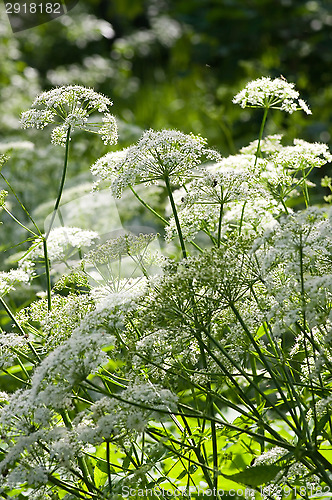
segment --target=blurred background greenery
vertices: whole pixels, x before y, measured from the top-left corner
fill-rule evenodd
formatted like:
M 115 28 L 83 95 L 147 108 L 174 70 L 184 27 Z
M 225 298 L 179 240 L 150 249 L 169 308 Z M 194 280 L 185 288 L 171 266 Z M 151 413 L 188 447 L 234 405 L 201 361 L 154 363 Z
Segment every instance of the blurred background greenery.
M 4 3 L 0 3 L 0 152 L 9 151 L 10 159 L 3 171 L 28 209 L 42 217 L 49 212 L 56 194 L 62 166 L 63 148 L 49 144 L 49 131 L 20 130 L 19 114 L 28 108 L 38 92 L 57 85 L 76 84 L 93 87 L 114 100 L 113 112 L 119 121 L 119 148 L 135 140 L 145 128 L 175 128 L 201 134 L 224 155 L 234 154 L 238 148 L 257 138 L 262 110 L 243 110 L 231 102 L 233 96 L 248 81 L 262 76 L 283 77 L 294 83 L 313 111 L 310 117 L 301 112 L 288 115 L 276 111 L 271 113 L 266 133 L 284 132 L 288 139 L 299 137 L 311 141 L 329 142 L 332 134 L 332 0 L 80 0 L 68 14 L 50 22 L 24 31 L 13 33 L 4 8 Z M 80 184 L 93 182 L 88 166 L 110 149 L 101 144 L 98 138 L 82 136 L 72 142 L 67 188 L 73 189 Z M 2 214 L 2 220 L 8 224 L 0 228 L 0 248 L 7 249 L 23 239 L 21 231 Z M 14 199 L 9 197 L 13 212 L 19 211 Z M 31 142 L 19 146 L 12 143 L 23 140 Z M 317 202 L 322 201 L 325 193 L 321 190 Z M 321 171 L 318 179 L 329 172 Z

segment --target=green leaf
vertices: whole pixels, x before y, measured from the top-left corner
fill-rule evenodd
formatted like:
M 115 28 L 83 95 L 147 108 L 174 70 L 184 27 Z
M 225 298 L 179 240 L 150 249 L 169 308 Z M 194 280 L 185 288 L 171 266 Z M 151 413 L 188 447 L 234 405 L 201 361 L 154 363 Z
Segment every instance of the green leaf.
M 131 463 L 131 458 L 130 454 L 126 454 L 128 455 L 124 458 L 122 465 L 122 467 L 124 470 L 128 469 Z
M 107 474 L 108 472 L 108 468 L 107 461 L 105 460 L 100 459 L 96 461 L 96 467 L 101 471 Z M 110 472 L 113 473 L 115 472 L 113 467 L 110 467 Z
M 188 472 L 186 469 L 182 471 L 177 477 L 178 480 L 179 478 L 179 480 L 185 477 L 188 473 Z
M 248 468 L 238 473 L 230 475 L 226 475 L 221 473 L 222 476 L 230 480 L 243 484 L 247 486 L 256 487 L 264 484 L 269 482 L 276 477 L 276 475 L 284 468 L 273 464 L 269 465 L 259 465 L 254 467 Z
M 312 435 L 313 436 L 316 432 L 317 434 L 321 433 L 325 426 L 328 422 L 331 414 L 327 413 L 317 422 L 317 425 L 315 429 L 313 430 Z

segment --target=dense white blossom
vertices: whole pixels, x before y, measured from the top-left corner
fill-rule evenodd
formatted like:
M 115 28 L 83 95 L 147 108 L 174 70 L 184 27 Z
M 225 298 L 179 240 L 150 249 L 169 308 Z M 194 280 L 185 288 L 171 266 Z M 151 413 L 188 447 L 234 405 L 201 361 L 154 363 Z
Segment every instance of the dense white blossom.
M 80 323 L 87 313 L 94 309 L 94 303 L 92 298 L 88 293 L 78 294 L 69 293 L 67 296 L 56 293 L 52 295 L 52 309 L 48 311 L 47 297 L 34 302 L 29 306 L 19 312 L 16 318 L 23 327 L 28 327 L 29 323 L 40 324 L 45 342 L 42 351 L 47 352 L 54 349 L 54 347 L 60 344 L 71 336 L 72 332 Z
M 137 380 L 118 394 L 120 401 L 115 398 L 104 397 L 91 406 L 92 420 L 80 423 L 76 427 L 75 432 L 80 440 L 95 444 L 101 442 L 104 438 L 108 439 L 119 434 L 125 429 L 130 432 L 142 433 L 150 420 L 157 417 L 159 420 L 163 420 L 171 411 L 176 411 L 178 398 L 167 389 L 148 383 Z
M 281 143 L 282 138 L 282 134 L 275 134 L 264 137 L 260 142 L 260 154 L 265 153 L 263 154 L 269 155 L 276 152 L 281 150 L 283 147 Z M 240 153 L 249 155 L 253 155 L 257 152 L 258 144 L 258 140 L 254 140 L 247 146 L 245 146 L 240 149 Z
M 11 290 L 15 289 L 15 284 L 20 282 L 23 283 L 29 283 L 31 276 L 31 269 L 29 273 L 29 269 L 25 270 L 20 268 L 16 269 L 13 269 L 7 272 L 4 271 L 0 271 L 0 297 Z
M 114 337 L 102 331 L 91 332 L 89 335 L 82 335 L 82 330 L 78 327 L 69 339 L 64 342 L 48 355 L 38 367 L 35 372 L 32 378 L 32 382 L 31 397 L 34 402 L 34 406 L 43 405 L 56 409 L 60 409 L 69 405 L 73 388 L 91 374 L 97 372 L 100 367 L 107 362 L 107 354 L 102 350 L 105 346 L 114 344 Z
M 175 183 L 180 182 L 187 178 L 192 178 L 206 159 L 218 159 L 219 155 L 214 151 L 208 148 L 206 139 L 192 134 L 185 134 L 176 130 L 164 130 L 160 131 L 148 130 L 143 135 L 136 145 L 113 153 L 109 153 L 97 161 L 91 168 L 93 174 L 102 179 L 106 179 L 112 181 L 111 188 L 115 196 L 120 197 L 125 187 L 141 183 L 149 184 L 154 183 L 167 177 Z
M 99 134 L 105 144 L 115 144 L 117 141 L 117 128 L 115 118 L 108 112 L 113 103 L 106 97 L 92 89 L 76 85 L 69 85 L 56 88 L 38 95 L 32 105 L 31 109 L 22 113 L 21 118 L 21 123 L 24 128 L 35 127 L 41 129 L 52 123 L 62 123 L 54 128 L 51 135 L 52 143 L 65 146 L 69 129 L 71 132 L 77 129 L 81 129 Z M 103 114 L 101 121 L 94 122 L 90 119 L 90 115 L 96 112 Z
M 191 205 L 183 205 L 178 212 L 178 216 L 181 226 L 182 235 L 185 240 L 189 240 L 195 237 L 199 231 L 209 232 L 213 233 L 216 231 L 220 215 L 220 207 L 216 204 L 195 204 Z M 174 217 L 173 215 L 169 220 L 169 224 L 166 226 L 165 231 L 166 240 L 169 241 L 177 236 L 177 229 Z
M 62 261 L 67 259 L 78 250 L 82 250 L 95 244 L 95 242 L 99 239 L 99 235 L 95 231 L 87 230 L 75 227 L 60 227 L 52 229 L 47 239 L 47 247 L 48 257 L 51 262 Z M 43 243 L 41 242 L 34 245 L 28 254 L 28 259 L 33 260 L 44 259 Z
M 263 77 L 250 82 L 233 98 L 233 103 L 239 104 L 243 108 L 247 107 L 280 109 L 289 113 L 302 109 L 306 114 L 312 114 L 306 103 L 301 99 L 299 99 L 299 92 L 294 89 L 295 85 L 282 78 L 276 78 L 272 80 L 270 77 Z
M 332 160 L 332 156 L 327 145 L 320 143 L 309 143 L 306 141 L 298 139 L 294 139 L 294 146 L 283 147 L 282 149 L 271 156 L 270 160 L 276 165 L 282 166 L 287 169 L 295 171 L 315 167 L 320 167 Z
M 233 155 L 220 159 L 218 162 L 207 165 L 207 170 L 212 173 L 221 172 L 219 173 L 228 172 L 232 170 L 239 174 L 244 172 L 252 180 L 252 184 L 256 183 L 260 172 L 266 167 L 267 161 L 261 158 L 256 158 L 255 154 L 248 153 L 250 154 L 241 154 Z M 248 181 L 248 177 L 246 180 Z
M 330 257 L 332 249 L 332 226 L 325 209 L 311 207 L 305 211 L 282 217 L 279 223 L 274 225 L 263 237 L 258 239 L 254 245 L 256 256 L 259 262 L 260 273 L 264 281 L 265 286 L 273 301 L 269 309 L 268 318 L 271 322 L 274 335 L 278 337 L 283 335 L 285 329 L 292 329 L 297 325 L 311 329 L 322 323 L 326 322 L 329 310 L 325 305 L 331 302 L 332 286 L 331 276 L 332 272 Z M 304 269 L 306 274 L 304 283 L 302 282 Z
M 25 347 L 28 343 L 28 336 L 18 335 L 14 333 L 6 332 L 0 332 L 0 365 L 1 369 L 10 367 L 14 363 L 17 358 L 17 354 L 15 352 L 16 349 L 20 349 Z

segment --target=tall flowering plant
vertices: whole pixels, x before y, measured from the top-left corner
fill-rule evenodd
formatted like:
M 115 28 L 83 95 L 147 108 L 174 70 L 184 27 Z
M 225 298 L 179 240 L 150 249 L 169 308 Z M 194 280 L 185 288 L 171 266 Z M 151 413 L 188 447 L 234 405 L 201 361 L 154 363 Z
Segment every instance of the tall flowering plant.
M 234 99 L 235 103 L 264 110 L 258 139 L 227 159 L 207 146 L 205 138 L 172 130 L 146 131 L 136 144 L 120 151 L 109 152 L 90 167 L 97 180 L 96 189 L 106 183 L 118 198 L 127 188 L 164 227 L 165 253 L 154 256 L 151 247 L 157 234 L 126 234 L 97 245 L 98 234 L 71 227 L 63 240 L 64 227 L 50 231 L 48 266 L 58 259 L 66 261 L 69 246 L 80 250 L 81 262 L 52 284 L 48 298 L 41 297 L 15 314 L 4 299 L 19 282 L 33 279 L 33 263 L 44 256 L 40 242 L 27 254 L 19 269 L 0 274 L 1 301 L 14 322 L 13 332 L 0 334 L 0 359 L 3 376 L 14 378 L 16 390 L 1 392 L 0 487 L 3 498 L 68 499 L 175 498 L 222 498 L 225 494 L 258 498 L 305 498 L 327 494 L 332 487 L 331 378 L 332 336 L 332 212 L 328 205 L 310 206 L 311 171 L 332 160 L 327 145 L 296 140 L 293 145 L 284 145 L 281 135 L 263 136 L 269 109 L 311 112 L 294 87 L 283 79 L 262 78 L 249 83 Z M 22 122 L 31 123 L 39 117 L 44 125 L 54 120 L 56 110 L 61 110 L 76 87 L 68 87 L 58 102 L 57 89 L 35 103 L 47 103 L 47 110 L 27 113 Z M 90 107 L 104 109 L 94 102 L 71 110 L 54 134 L 68 141 L 68 133 L 74 125 L 85 128 Z M 150 190 L 153 183 L 163 186 L 170 206 L 164 211 L 150 205 L 136 187 L 140 183 Z M 132 261 L 136 274 L 127 280 L 116 274 L 115 262 Z M 293 198 L 298 197 L 304 208 L 291 209 Z M 162 268 L 157 274 L 150 271 L 152 261 Z M 2 207 L 7 211 L 5 190 L 0 197 Z M 82 102 L 92 92 L 80 89 Z M 83 242 L 92 248 L 84 253 L 81 248 Z

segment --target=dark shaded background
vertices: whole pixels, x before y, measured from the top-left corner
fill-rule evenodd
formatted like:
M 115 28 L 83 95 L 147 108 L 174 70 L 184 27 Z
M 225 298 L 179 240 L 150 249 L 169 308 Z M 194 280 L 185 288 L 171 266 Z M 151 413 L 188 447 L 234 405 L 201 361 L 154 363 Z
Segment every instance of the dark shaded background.
M 26 93 L 34 95 L 35 87 L 49 88 L 57 84 L 77 83 L 92 87 L 110 96 L 115 102 L 114 112 L 129 125 L 144 128 L 176 127 L 202 133 L 226 153 L 233 151 L 231 135 L 237 144 L 245 144 L 252 134 L 246 125 L 249 116 L 230 104 L 231 98 L 246 81 L 264 75 L 274 77 L 282 75 L 294 82 L 304 98 L 308 100 L 314 114 L 310 119 L 296 114 L 289 120 L 285 117 L 275 115 L 278 124 L 290 128 L 293 135 L 304 128 L 307 139 L 328 141 L 331 133 L 330 111 L 332 95 L 331 61 L 332 57 L 332 1 L 257 0 L 90 0 L 81 0 L 69 14 L 51 22 L 13 35 L 8 29 L 6 15 L 2 21 L 1 40 L 1 82 L 1 101 L 8 92 L 22 92 L 21 79 L 29 86 Z M 23 96 L 16 95 L 17 103 L 14 111 L 18 111 Z M 3 131 L 10 128 L 5 120 L 2 126 Z

